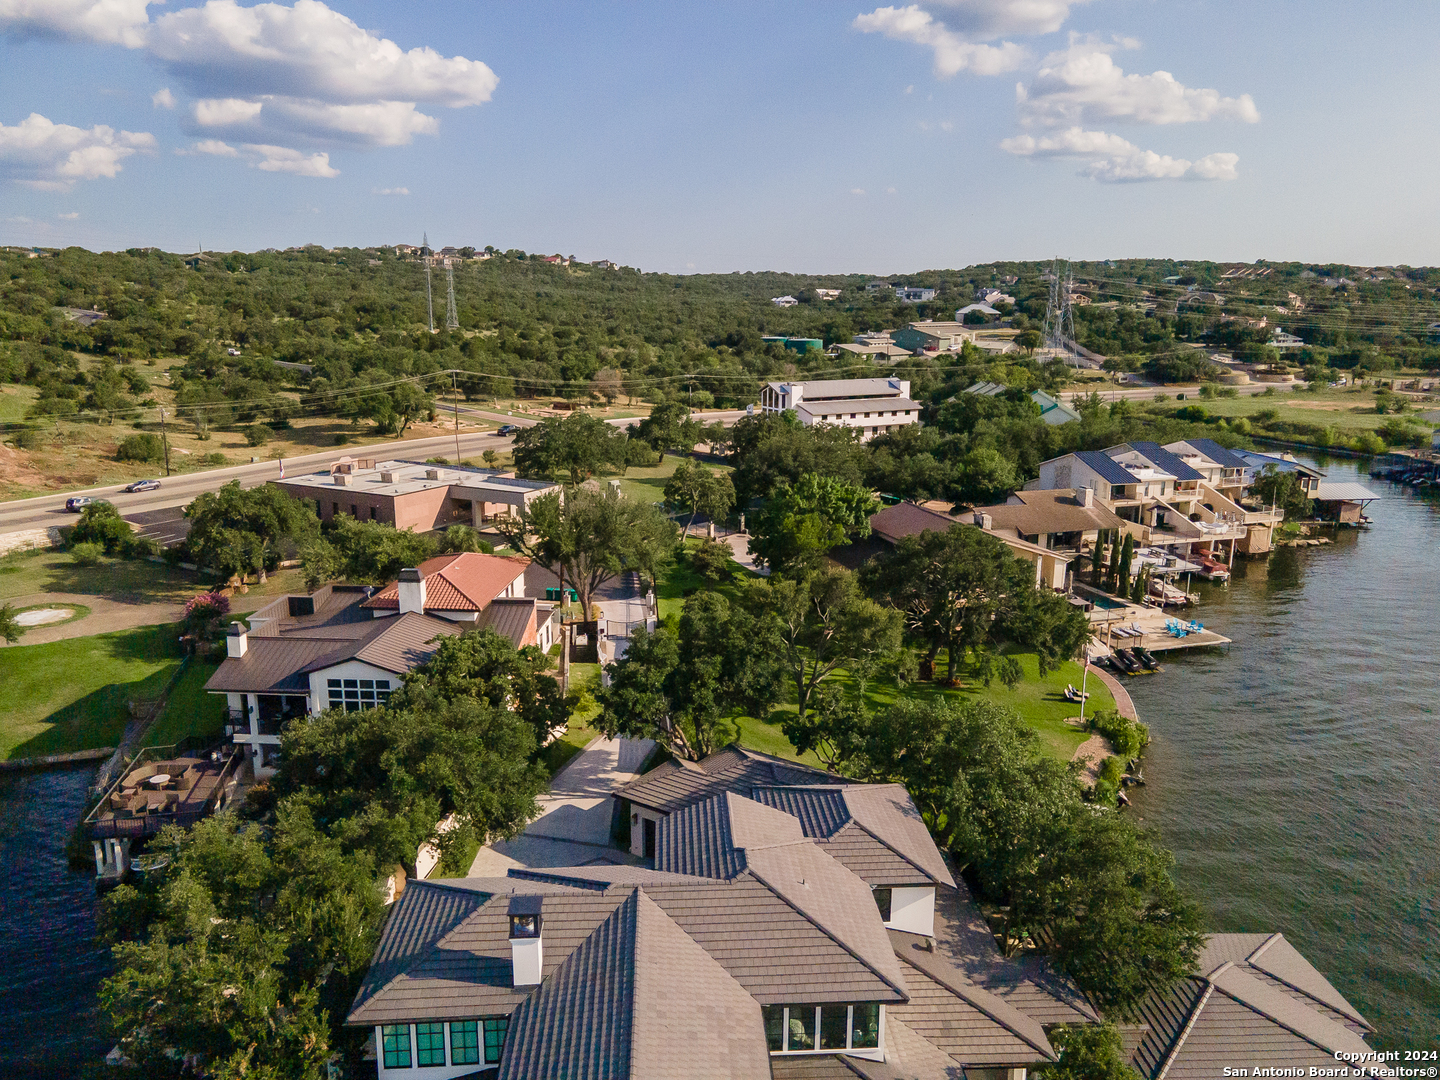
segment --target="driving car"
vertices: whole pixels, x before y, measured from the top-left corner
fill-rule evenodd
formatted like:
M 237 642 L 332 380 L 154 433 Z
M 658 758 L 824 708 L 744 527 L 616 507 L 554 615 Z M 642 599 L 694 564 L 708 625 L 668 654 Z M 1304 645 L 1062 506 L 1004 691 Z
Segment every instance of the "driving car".
M 130 493 L 158 490 L 161 486 L 159 481 L 155 479 L 144 479 L 133 482 L 122 489 L 122 493 Z
M 499 427 L 496 435 L 503 436 L 513 435 L 522 429 L 517 425 L 511 424 L 506 424 Z
M 93 497 L 82 496 L 72 497 L 67 499 L 65 505 L 65 511 L 79 513 L 87 506 L 96 501 Z

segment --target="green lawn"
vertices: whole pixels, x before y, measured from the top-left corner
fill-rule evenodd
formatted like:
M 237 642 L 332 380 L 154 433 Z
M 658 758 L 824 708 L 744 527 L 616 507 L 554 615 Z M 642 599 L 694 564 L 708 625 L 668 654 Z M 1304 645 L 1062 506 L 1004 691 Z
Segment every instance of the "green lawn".
M 35 387 L 7 383 L 0 391 L 0 423 L 10 423 L 22 420 L 29 408 L 35 400 L 38 392 Z
M 116 745 L 128 720 L 127 701 L 158 697 L 181 662 L 175 625 L 159 625 L 30 646 L 19 645 L 0 649 L 0 686 L 4 687 L 5 708 L 0 711 L 0 755 L 16 758 Z
M 667 453 L 657 467 L 629 467 L 619 480 L 622 493 L 648 503 L 662 500 L 665 485 L 683 457 Z M 704 467 L 716 471 L 731 472 L 728 466 L 705 462 Z
M 33 593 L 54 592 L 107 597 L 132 603 L 167 603 L 181 601 L 210 586 L 196 574 L 160 563 L 104 558 L 96 566 L 77 566 L 66 553 L 54 550 L 13 553 L 0 561 L 0 600 Z
M 222 732 L 225 719 L 226 700 L 225 696 L 204 693 L 203 686 L 219 667 L 217 663 L 193 659 L 172 690 L 164 709 L 145 741 L 146 746 L 165 746 L 177 743 L 193 735 L 216 736 Z

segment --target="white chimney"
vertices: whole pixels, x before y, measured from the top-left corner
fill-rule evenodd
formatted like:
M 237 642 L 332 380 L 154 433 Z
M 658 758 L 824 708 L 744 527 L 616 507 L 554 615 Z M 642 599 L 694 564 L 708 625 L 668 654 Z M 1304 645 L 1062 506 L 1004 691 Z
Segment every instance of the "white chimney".
M 227 655 L 231 658 L 243 658 L 248 650 L 248 633 L 244 623 L 235 620 L 230 626 L 227 637 Z
M 1094 506 L 1094 493 L 1092 488 L 1085 487 L 1075 489 L 1075 499 L 1080 506 L 1088 508 Z
M 534 986 L 541 984 L 543 967 L 542 922 L 541 910 L 542 896 L 513 896 L 509 905 L 509 937 L 512 953 L 512 985 L 516 987 Z
M 418 569 L 406 568 L 400 572 L 397 582 L 399 609 L 401 614 L 412 612 L 423 613 L 426 599 L 426 584 Z

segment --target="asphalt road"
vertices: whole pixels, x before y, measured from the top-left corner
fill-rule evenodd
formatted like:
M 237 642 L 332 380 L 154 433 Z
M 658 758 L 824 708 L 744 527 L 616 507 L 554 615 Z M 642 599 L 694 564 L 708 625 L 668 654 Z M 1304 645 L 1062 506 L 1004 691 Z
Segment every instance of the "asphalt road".
M 279 478 L 279 462 L 268 461 L 161 478 L 161 488 L 153 492 L 121 494 L 121 484 L 0 503 L 0 533 L 72 523 L 75 517 L 63 509 L 68 496 L 80 494 L 103 498 L 113 503 L 124 517 L 159 539 L 184 526 L 174 508 L 184 507 L 202 492 L 215 490 L 237 478 L 245 489 Z M 349 445 L 284 460 L 286 475 L 323 471 L 340 458 L 423 459 L 431 457 L 454 458 L 456 442 L 454 434 L 365 446 Z M 508 450 L 512 439 L 490 433 L 460 432 L 460 456 L 467 458 L 477 457 L 487 449 Z M 462 413 L 503 424 L 531 427 L 540 421 L 532 417 L 515 416 L 461 407 Z M 733 423 L 744 411 L 695 413 L 697 420 Z M 606 421 L 617 427 L 627 428 L 638 421 L 630 418 Z M 170 514 L 155 514 L 168 509 Z

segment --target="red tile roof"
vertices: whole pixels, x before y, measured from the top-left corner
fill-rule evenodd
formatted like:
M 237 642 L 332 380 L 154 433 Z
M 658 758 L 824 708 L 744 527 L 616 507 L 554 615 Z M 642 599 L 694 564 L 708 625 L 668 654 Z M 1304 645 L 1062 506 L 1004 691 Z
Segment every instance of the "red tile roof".
M 530 563 L 528 559 L 472 553 L 460 553 L 440 556 L 422 562 L 418 568 L 426 587 L 425 610 L 466 611 L 482 611 L 513 582 L 522 576 Z M 399 610 L 398 583 L 393 582 L 364 603 L 364 607 L 383 610 Z

